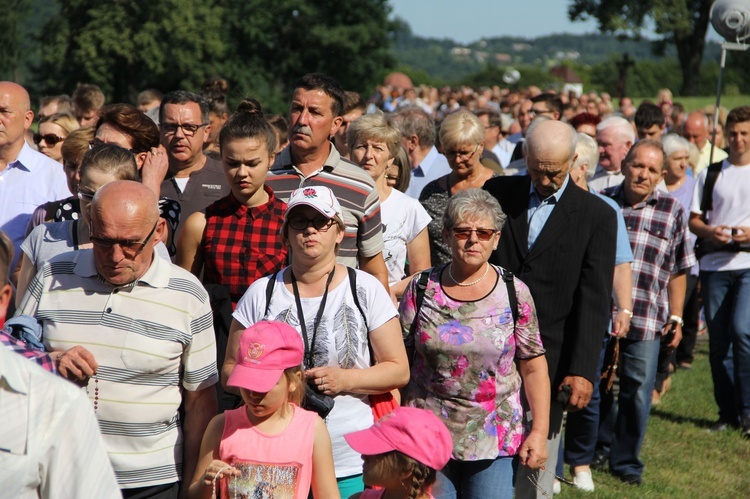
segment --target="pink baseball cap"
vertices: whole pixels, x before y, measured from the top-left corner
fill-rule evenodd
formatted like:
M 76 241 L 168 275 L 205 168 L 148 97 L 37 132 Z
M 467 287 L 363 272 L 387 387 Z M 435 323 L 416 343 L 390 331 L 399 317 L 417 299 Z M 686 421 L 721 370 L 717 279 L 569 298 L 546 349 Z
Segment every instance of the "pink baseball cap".
M 345 439 L 354 450 L 364 455 L 375 455 L 394 451 L 398 451 L 436 470 L 441 470 L 448 462 L 451 456 L 453 447 L 452 439 L 448 429 L 442 421 L 430 411 L 411 407 L 397 407 L 394 411 L 384 416 L 368 429 L 346 434 Z
M 269 392 L 280 379 L 285 369 L 302 365 L 304 354 L 304 349 L 301 336 L 294 328 L 285 323 L 274 321 L 261 321 L 245 329 L 240 339 L 235 365 L 227 382 L 228 386 L 243 388 L 254 392 L 263 393 Z
M 297 189 L 292 192 L 288 201 L 285 216 L 295 207 L 301 205 L 310 206 L 325 216 L 331 219 L 337 216 L 343 221 L 343 212 L 340 204 L 330 188 L 323 186 L 309 186 Z

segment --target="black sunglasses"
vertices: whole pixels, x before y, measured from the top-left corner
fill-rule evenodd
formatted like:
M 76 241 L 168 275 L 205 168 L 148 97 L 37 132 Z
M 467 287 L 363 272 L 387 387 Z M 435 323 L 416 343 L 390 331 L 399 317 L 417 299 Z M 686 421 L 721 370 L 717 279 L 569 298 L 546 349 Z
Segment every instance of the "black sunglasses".
M 65 138 L 58 136 L 54 134 L 45 134 L 43 135 L 39 133 L 35 133 L 33 136 L 33 141 L 37 146 L 43 141 L 50 146 L 55 146 L 56 144 L 65 140 Z
M 308 219 L 308 218 L 301 216 L 293 216 L 288 219 L 288 223 L 291 228 L 299 231 L 306 230 L 311 224 L 317 231 L 324 231 L 329 229 L 335 220 L 322 216 Z

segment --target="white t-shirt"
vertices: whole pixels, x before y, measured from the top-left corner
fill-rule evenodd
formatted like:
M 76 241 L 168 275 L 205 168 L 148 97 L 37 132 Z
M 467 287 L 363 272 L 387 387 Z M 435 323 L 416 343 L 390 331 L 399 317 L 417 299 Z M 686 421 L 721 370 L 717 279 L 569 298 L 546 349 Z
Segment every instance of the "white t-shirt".
M 389 284 L 394 284 L 405 277 L 404 269 L 407 256 L 407 250 L 406 245 L 412 241 L 432 220 L 422 205 L 416 200 L 395 189 L 394 188 L 388 198 L 381 203 L 381 221 L 384 233 L 383 237 L 384 241 L 383 255 L 389 274 Z
M 366 329 L 363 318 L 354 301 L 348 276 L 339 285 L 329 291 L 325 308 L 317 332 L 314 349 L 312 343 L 313 326 L 322 297 L 301 299 L 308 338 L 314 351 L 315 366 L 336 366 L 348 369 L 352 368 L 365 369 L 370 367 L 370 357 Z M 356 394 L 340 394 L 335 397 L 335 404 L 326 421 L 332 442 L 334 463 L 337 478 L 362 474 L 362 458 L 344 441 L 343 434 L 368 428 L 374 423 L 368 395 Z M 277 277 L 268 312 L 265 317 L 267 284 L 270 276 L 256 280 L 248 289 L 238 303 L 233 315 L 238 322 L 247 327 L 263 319 L 285 322 L 300 331 L 294 295 L 283 285 L 283 272 L 279 272 Z M 357 291 L 359 302 L 365 313 L 370 331 L 377 329 L 398 314 L 383 285 L 371 275 L 357 270 Z
M 713 208 L 708 214 L 708 225 L 726 225 L 730 227 L 745 226 L 750 226 L 750 165 L 736 166 L 725 160 L 713 190 Z M 722 271 L 750 269 L 750 252 L 715 252 L 704 256 L 700 261 L 700 270 L 711 271 Z M 703 214 L 700 208 L 708 169 L 700 173 L 697 179 L 690 209 L 691 213 Z

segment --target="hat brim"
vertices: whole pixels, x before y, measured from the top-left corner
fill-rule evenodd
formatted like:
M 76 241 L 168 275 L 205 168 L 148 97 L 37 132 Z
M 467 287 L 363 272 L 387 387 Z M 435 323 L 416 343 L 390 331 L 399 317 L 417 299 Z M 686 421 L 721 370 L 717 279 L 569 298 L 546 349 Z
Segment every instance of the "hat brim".
M 294 203 L 290 206 L 288 206 L 285 216 L 293 209 L 299 206 L 306 206 L 310 207 L 314 209 L 319 213 L 330 219 L 334 218 L 337 214 L 333 209 L 327 210 L 311 202 L 307 202 L 303 200 Z
M 383 439 L 381 435 L 373 431 L 373 427 L 367 429 L 347 434 L 344 437 L 348 444 L 357 452 L 363 455 L 377 455 L 397 450 L 391 443 Z
M 238 364 L 236 364 L 233 369 L 228 379 L 227 384 L 229 386 L 240 388 L 260 393 L 268 393 L 277 384 L 284 372 L 284 369 L 257 369 Z

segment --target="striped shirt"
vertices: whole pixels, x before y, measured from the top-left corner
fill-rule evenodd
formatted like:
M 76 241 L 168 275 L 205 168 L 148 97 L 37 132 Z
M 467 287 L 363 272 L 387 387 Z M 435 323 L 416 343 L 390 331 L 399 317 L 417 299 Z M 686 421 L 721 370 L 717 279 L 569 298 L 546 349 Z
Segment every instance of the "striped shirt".
M 679 202 L 670 195 L 655 190 L 646 201 L 630 206 L 626 200 L 622 185 L 605 189 L 603 194 L 610 197 L 621 207 L 634 257 L 632 266 L 633 276 L 633 315 L 627 339 L 636 341 L 653 340 L 660 334 L 669 317 L 668 284 L 672 275 L 687 270 L 694 265 L 696 261 L 690 242 L 686 215 Z
M 96 376 L 90 380 L 87 389 L 91 402 L 97 401 L 96 410 L 100 428 L 110 460 L 121 488 L 135 488 L 178 482 L 182 473 L 182 438 L 178 411 L 182 398 L 181 389 L 194 391 L 209 387 L 217 382 L 216 349 L 210 304 L 207 293 L 193 275 L 156 255 L 148 270 L 137 282 L 124 286 L 113 286 L 98 276 L 92 250 L 80 250 L 59 255 L 45 265 L 32 280 L 18 312 L 36 317 L 42 326 L 44 342 L 48 350 L 66 350 L 79 344 L 92 353 L 99 366 Z
M 358 257 L 372 257 L 382 252 L 383 243 L 379 197 L 373 181 L 369 174 L 361 168 L 342 158 L 333 145 L 329 143 L 330 153 L 322 168 L 307 177 L 302 174 L 293 163 L 290 146 L 286 147 L 278 156 L 266 180 L 266 185 L 272 188 L 277 197 L 287 203 L 293 190 L 307 186 L 322 185 L 331 189 L 344 210 L 345 236 L 341 244 L 337 258 L 338 262 L 354 268 L 358 268 Z

